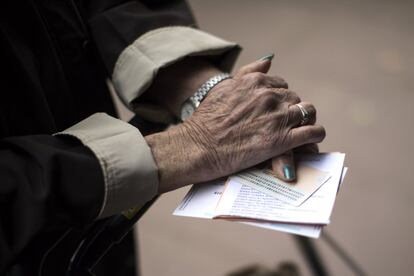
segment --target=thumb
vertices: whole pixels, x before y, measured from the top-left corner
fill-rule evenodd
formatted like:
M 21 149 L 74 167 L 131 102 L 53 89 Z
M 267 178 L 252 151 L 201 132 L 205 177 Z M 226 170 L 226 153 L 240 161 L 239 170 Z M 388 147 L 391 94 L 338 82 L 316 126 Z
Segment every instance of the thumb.
M 279 156 L 273 158 L 272 161 L 272 170 L 276 175 L 279 179 L 289 182 L 292 182 L 296 180 L 296 170 L 294 160 L 293 152 L 290 150 L 289 151 Z
M 237 78 L 245 75 L 251 73 L 256 72 L 267 73 L 269 70 L 271 66 L 271 62 L 274 56 L 273 52 L 272 54 L 268 54 L 257 60 L 240 68 L 235 74 L 234 77 Z

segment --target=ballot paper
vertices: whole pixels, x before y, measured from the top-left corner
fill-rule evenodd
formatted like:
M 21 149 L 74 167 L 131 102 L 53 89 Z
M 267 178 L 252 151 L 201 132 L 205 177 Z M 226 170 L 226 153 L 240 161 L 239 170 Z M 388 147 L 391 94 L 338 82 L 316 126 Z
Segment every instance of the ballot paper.
M 244 171 L 229 178 L 229 181 L 234 181 L 248 186 L 271 196 L 283 202 L 293 206 L 300 206 L 305 201 L 322 185 L 332 176 L 327 172 L 321 171 L 305 165 L 298 164 L 296 173 L 297 177 L 295 182 L 289 183 L 278 179 L 270 169 L 252 169 Z
M 240 218 L 262 220 L 274 222 L 280 222 L 310 224 L 328 224 L 330 215 L 332 210 L 339 184 L 344 162 L 344 154 L 340 153 L 331 153 L 329 154 L 304 155 L 299 157 L 299 165 L 312 167 L 318 170 L 328 172 L 332 175 L 327 182 L 323 185 L 306 201 L 301 206 L 297 207 L 284 203 L 273 197 L 232 179 L 227 182 L 226 187 L 215 211 L 215 217 L 226 218 Z
M 306 166 L 329 173 L 330 177 L 312 196 L 299 207 L 294 207 L 250 187 L 234 181 L 218 180 L 204 184 L 194 185 L 190 190 L 174 212 L 174 215 L 192 217 L 211 219 L 216 218 L 222 218 L 229 219 L 258 227 L 291 233 L 315 238 L 319 237 L 322 227 L 328 223 L 337 191 L 341 176 L 344 178 L 346 173 L 346 168 L 343 168 L 343 164 L 345 155 L 341 153 L 326 153 L 322 154 L 301 156 L 301 166 Z M 252 198 L 259 199 L 261 201 L 252 203 Z
M 215 210 L 225 186 L 225 180 L 213 181 L 208 183 L 193 185 L 173 214 L 177 216 L 191 217 L 207 219 L 213 219 Z M 319 237 L 322 226 L 318 225 L 310 225 L 288 224 L 280 223 L 258 222 L 251 222 L 241 221 L 241 223 L 262 228 L 279 231 L 315 238 Z

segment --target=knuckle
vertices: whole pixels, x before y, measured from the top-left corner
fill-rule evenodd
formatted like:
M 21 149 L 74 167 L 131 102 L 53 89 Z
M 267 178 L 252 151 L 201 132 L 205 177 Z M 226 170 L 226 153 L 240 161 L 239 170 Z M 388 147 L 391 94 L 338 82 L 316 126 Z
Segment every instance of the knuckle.
M 308 112 L 312 115 L 315 116 L 317 112 L 317 111 L 314 105 L 310 103 L 309 103 L 307 107 Z
M 290 102 L 295 103 L 293 104 L 301 102 L 301 98 L 299 97 L 297 93 L 290 90 L 287 90 L 287 98 L 288 98 Z
M 284 88 L 276 88 L 273 90 L 275 94 L 276 92 L 277 94 L 283 96 L 281 95 L 286 95 L 288 90 Z
M 275 105 L 279 102 L 278 95 L 273 92 L 274 91 L 267 90 L 260 94 L 260 98 L 263 103 L 267 106 L 271 106 Z
M 324 127 L 320 126 L 320 139 L 321 137 L 320 141 L 324 140 L 326 136 L 326 131 Z
M 245 76 L 250 80 L 250 81 L 255 83 L 259 83 L 263 82 L 263 81 L 265 78 L 265 74 L 260 72 L 255 72 L 251 73 Z
M 281 102 L 289 102 L 289 90 L 282 88 L 278 88 L 274 90 L 274 93 L 279 96 L 278 97 Z
M 287 81 L 284 78 L 277 76 L 275 78 L 278 84 L 281 88 L 285 88 L 288 89 L 288 85 Z
M 265 99 L 273 100 L 277 100 L 278 98 L 278 97 L 273 91 L 269 90 L 265 90 L 260 96 Z
M 316 142 L 321 142 L 326 137 L 326 133 L 325 128 L 319 125 L 313 128 L 310 134 L 310 138 Z

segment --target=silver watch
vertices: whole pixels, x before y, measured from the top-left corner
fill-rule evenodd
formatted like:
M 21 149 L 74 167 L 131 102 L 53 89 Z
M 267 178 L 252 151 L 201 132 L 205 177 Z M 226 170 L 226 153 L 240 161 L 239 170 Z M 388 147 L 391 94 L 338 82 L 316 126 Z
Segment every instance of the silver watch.
M 204 99 L 212 88 L 222 81 L 232 77 L 229 75 L 231 74 L 223 73 L 215 76 L 206 81 L 194 94 L 194 95 L 187 99 L 183 104 L 181 108 L 181 120 L 183 121 L 192 115 L 192 114 Z

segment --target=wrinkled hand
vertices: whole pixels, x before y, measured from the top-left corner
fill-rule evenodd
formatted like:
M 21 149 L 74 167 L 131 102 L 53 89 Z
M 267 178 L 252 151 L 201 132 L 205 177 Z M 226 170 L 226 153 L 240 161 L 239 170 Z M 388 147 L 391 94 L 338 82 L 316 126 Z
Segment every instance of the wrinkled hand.
M 278 178 L 287 182 L 295 182 L 297 178 L 296 172 L 295 155 L 300 154 L 319 153 L 319 148 L 317 144 L 313 143 L 314 144 L 307 144 L 286 152 L 278 156 L 272 158 L 271 163 L 272 170 Z M 316 123 L 316 113 L 307 124 L 312 125 Z
M 163 132 L 148 136 L 146 139 L 152 150 L 156 162 L 159 168 L 160 186 L 160 193 L 175 189 L 188 184 L 202 182 L 228 175 L 252 166 L 303 145 L 321 142 L 326 135 L 323 126 L 313 125 L 299 126 L 303 116 L 295 104 L 300 102 L 299 98 L 294 92 L 282 87 L 287 87 L 286 83 L 280 78 L 265 75 L 270 66 L 270 61 L 265 60 L 252 63 L 240 69 L 232 79 L 226 80 L 215 86 L 193 115 L 183 123 Z M 302 106 L 307 110 L 311 117 L 315 116 L 316 111 L 312 104 L 301 102 Z

